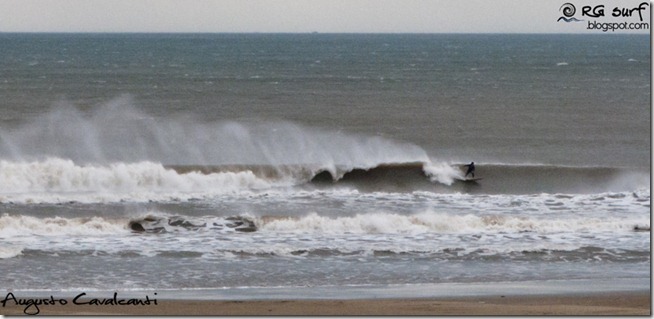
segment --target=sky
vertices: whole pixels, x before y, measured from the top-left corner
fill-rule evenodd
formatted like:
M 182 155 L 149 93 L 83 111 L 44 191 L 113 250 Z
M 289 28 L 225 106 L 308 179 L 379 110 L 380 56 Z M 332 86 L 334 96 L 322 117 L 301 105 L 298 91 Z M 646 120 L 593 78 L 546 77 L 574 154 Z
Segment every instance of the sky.
M 574 33 L 599 32 L 595 30 L 587 31 L 588 21 L 606 22 L 617 21 L 640 22 L 638 17 L 623 17 L 619 20 L 610 16 L 614 6 L 632 8 L 638 6 L 643 0 L 546 0 L 469 0 L 465 1 L 425 0 L 0 0 L 0 32 L 260 32 L 383 33 Z M 561 6 L 567 2 L 577 5 L 577 17 L 585 21 L 575 22 L 556 21 L 562 16 Z M 593 6 L 604 5 L 606 16 L 594 20 L 581 17 L 581 7 L 589 4 Z M 644 22 L 649 22 L 649 7 Z

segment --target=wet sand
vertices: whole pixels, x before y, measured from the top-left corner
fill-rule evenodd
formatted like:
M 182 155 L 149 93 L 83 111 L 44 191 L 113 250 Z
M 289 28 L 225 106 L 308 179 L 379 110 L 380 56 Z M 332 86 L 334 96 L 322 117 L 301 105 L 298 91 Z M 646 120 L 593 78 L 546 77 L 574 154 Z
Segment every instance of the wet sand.
M 69 301 L 66 305 L 40 305 L 38 315 L 651 315 L 651 297 L 649 292 L 621 292 L 613 293 L 533 296 L 491 296 L 444 298 L 404 299 L 327 300 L 249 300 L 245 301 L 157 300 L 157 305 L 76 305 Z M 9 300 L 3 308 L 0 302 L 0 315 L 23 315 L 25 309 L 25 305 L 15 305 L 15 301 Z M 29 311 L 34 312 L 33 306 Z

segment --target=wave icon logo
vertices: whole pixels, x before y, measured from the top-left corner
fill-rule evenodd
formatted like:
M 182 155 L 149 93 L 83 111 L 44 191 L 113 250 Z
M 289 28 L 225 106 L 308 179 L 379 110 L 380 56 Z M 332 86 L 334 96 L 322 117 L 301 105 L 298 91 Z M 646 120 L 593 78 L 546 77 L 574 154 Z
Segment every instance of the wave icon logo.
M 583 21 L 576 18 L 574 16 L 576 12 L 576 8 L 573 4 L 569 3 L 565 3 L 560 7 L 559 11 L 560 11 L 564 14 L 556 21 L 559 22 L 562 20 L 568 23 L 571 22 L 579 22 Z

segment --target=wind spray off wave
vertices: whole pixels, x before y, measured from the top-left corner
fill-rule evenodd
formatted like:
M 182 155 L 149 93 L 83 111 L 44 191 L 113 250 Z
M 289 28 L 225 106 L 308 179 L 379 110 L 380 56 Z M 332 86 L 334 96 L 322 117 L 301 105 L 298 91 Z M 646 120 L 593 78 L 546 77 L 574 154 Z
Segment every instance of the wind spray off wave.
M 327 168 L 337 165 L 360 168 L 370 168 L 382 163 L 426 162 L 428 158 L 423 149 L 410 143 L 402 143 L 378 137 L 365 136 L 305 127 L 288 122 L 263 121 L 246 122 L 224 121 L 208 122 L 194 118 L 169 116 L 160 118 L 138 111 L 129 97 L 123 97 L 86 112 L 81 111 L 70 105 L 62 105 L 15 129 L 1 131 L 0 151 L 6 159 L 17 160 L 51 157 L 70 159 L 77 163 L 109 163 L 120 162 L 131 163 L 145 161 L 156 162 L 168 165 L 206 165 L 251 164 L 281 165 L 286 164 L 312 164 Z

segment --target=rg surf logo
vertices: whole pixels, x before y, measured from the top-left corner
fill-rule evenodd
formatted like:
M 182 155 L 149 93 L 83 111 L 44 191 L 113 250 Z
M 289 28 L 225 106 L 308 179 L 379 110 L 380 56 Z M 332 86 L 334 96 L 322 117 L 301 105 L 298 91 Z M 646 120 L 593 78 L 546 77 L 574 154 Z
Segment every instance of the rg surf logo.
M 647 11 L 650 5 L 648 2 L 643 2 L 636 6 L 616 6 L 612 8 L 607 8 L 604 4 L 594 5 L 583 5 L 579 11 L 573 3 L 564 3 L 559 9 L 562 15 L 558 18 L 557 22 L 563 21 L 567 23 L 574 22 L 581 22 L 586 20 L 580 19 L 574 16 L 579 12 L 581 18 L 589 18 L 586 30 L 599 30 L 604 32 L 622 30 L 649 30 L 649 22 L 642 22 L 649 14 Z M 639 22 L 633 22 L 637 16 Z

